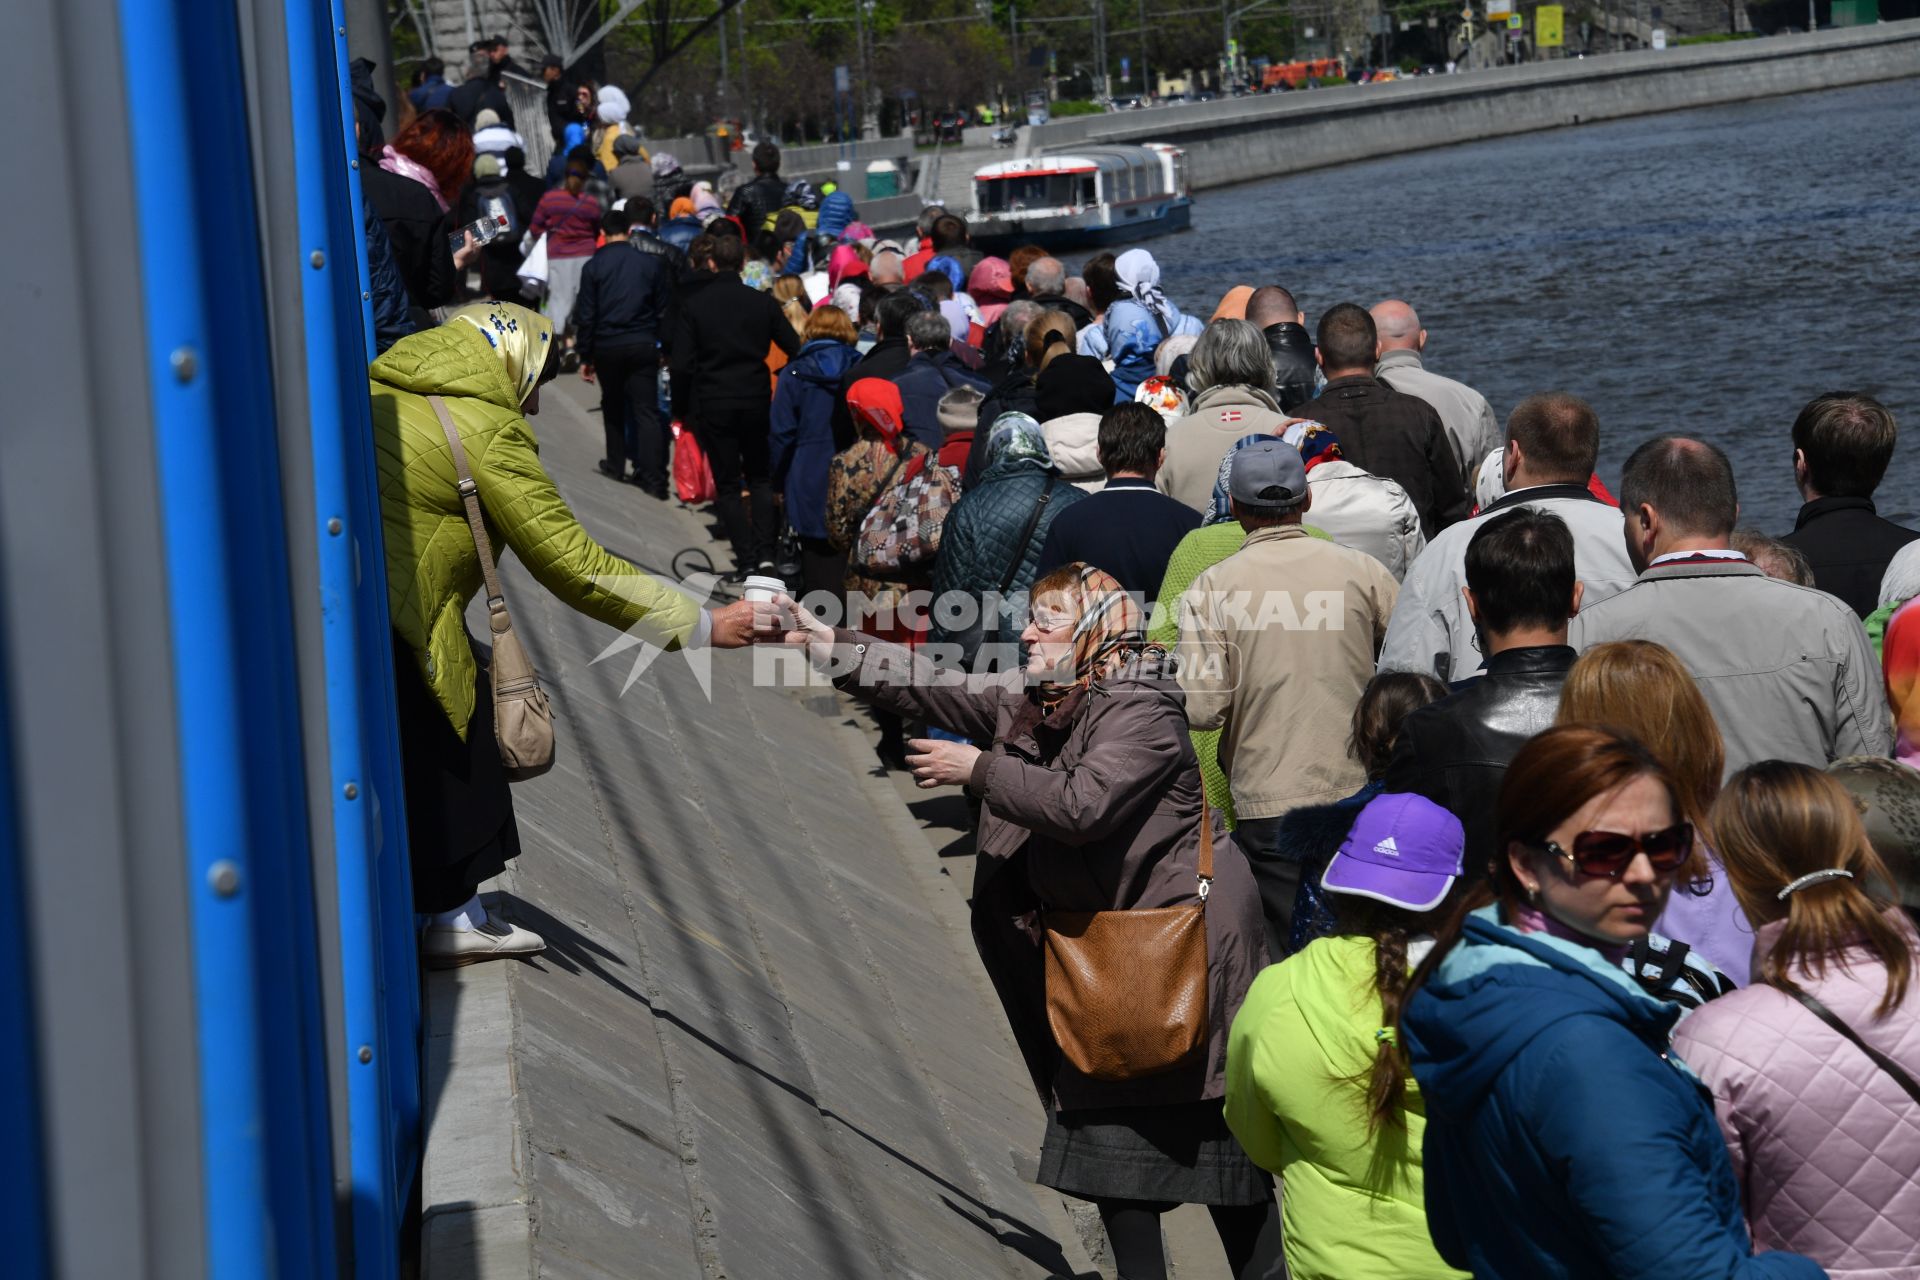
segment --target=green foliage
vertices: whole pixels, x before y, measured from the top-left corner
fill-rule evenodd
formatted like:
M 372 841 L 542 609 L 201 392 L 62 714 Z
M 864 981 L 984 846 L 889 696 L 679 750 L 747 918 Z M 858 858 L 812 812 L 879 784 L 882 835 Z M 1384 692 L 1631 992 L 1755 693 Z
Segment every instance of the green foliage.
M 1085 116 L 1103 114 L 1104 109 L 1102 105 L 1095 101 L 1076 99 L 1061 99 L 1050 104 L 1049 111 L 1053 117 Z
M 1320 87 L 1339 87 L 1348 85 L 1349 81 L 1344 76 L 1336 75 L 1327 75 L 1316 78 Z
M 1671 45 L 1678 46 L 1720 43 L 1754 38 L 1758 33 L 1750 31 L 1738 33 L 1718 32 L 1702 33 L 1680 37 L 1669 42 Z

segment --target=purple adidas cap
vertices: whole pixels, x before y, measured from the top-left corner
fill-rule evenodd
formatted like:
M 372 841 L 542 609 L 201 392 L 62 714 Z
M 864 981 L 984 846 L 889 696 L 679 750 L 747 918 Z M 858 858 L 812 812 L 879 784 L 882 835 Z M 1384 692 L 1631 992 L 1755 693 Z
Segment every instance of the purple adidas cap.
M 1367 897 L 1416 912 L 1438 907 L 1463 870 L 1464 834 L 1461 822 L 1451 812 L 1425 797 L 1409 793 L 1385 793 L 1366 804 L 1323 875 L 1323 888 L 1329 892 Z

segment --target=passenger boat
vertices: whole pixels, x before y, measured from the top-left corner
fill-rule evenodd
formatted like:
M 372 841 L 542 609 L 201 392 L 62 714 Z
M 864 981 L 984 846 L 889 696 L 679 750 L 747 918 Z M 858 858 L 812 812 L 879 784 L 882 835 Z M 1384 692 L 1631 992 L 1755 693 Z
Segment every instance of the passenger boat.
M 1082 146 L 1071 151 L 991 164 L 975 171 L 973 183 L 974 206 L 969 216 L 970 237 L 976 248 L 1002 254 L 1023 243 L 1050 249 L 1120 244 L 1187 228 L 1192 220 L 1184 150 L 1167 144 Z

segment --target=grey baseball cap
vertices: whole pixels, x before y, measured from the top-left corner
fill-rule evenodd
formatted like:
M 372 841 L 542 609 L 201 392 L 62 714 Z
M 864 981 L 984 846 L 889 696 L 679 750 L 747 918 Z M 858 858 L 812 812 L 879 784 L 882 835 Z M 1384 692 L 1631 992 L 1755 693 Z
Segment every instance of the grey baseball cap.
M 1277 438 L 1249 445 L 1234 452 L 1229 477 L 1229 493 L 1233 501 L 1253 512 L 1280 513 L 1298 507 L 1308 491 L 1304 464 L 1298 449 Z

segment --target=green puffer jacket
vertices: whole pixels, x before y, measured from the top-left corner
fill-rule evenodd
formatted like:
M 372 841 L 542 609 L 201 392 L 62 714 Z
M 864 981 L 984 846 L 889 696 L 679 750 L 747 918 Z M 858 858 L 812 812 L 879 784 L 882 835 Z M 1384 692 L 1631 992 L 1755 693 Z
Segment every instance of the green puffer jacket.
M 477 670 L 462 617 L 468 603 L 483 587 L 483 575 L 458 488 L 451 450 L 427 396 L 442 396 L 461 434 L 496 556 L 509 547 L 542 586 L 565 604 L 623 632 L 646 619 L 645 639 L 676 648 L 699 628 L 701 608 L 695 600 L 604 550 L 580 525 L 539 461 L 537 441 L 524 417 L 504 363 L 472 324 L 450 323 L 400 340 L 372 365 L 370 383 L 392 626 L 413 652 L 419 671 L 463 739 L 473 710 Z

